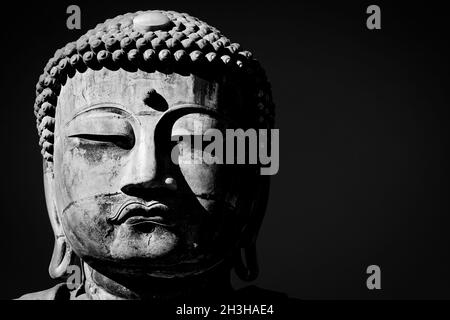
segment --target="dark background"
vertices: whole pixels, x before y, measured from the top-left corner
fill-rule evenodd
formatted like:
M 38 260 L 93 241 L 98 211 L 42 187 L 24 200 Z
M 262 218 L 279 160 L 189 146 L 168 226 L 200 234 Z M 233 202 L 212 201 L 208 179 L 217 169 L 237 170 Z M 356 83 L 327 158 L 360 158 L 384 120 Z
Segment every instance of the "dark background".
M 76 39 L 98 23 L 122 13 L 150 9 L 163 9 L 187 12 L 219 28 L 230 38 L 253 51 L 265 67 L 273 86 L 273 93 L 277 107 L 277 126 L 280 130 L 280 172 L 274 176 L 268 210 L 258 243 L 261 273 L 255 284 L 303 299 L 361 299 L 450 298 L 450 240 L 448 156 L 449 96 L 448 14 L 443 7 L 431 2 L 396 2 L 396 6 L 382 2 L 341 2 L 303 1 L 281 2 L 207 1 L 203 2 L 166 0 L 162 1 L 100 1 L 78 2 L 82 12 L 82 31 L 66 29 L 66 8 L 72 2 L 60 1 L 56 4 L 40 2 L 20 3 L 2 8 L 1 87 L 2 99 L 1 120 L 1 136 L 0 299 L 15 298 L 25 293 L 49 288 L 55 283 L 46 274 L 53 247 L 53 237 L 45 207 L 42 179 L 41 159 L 33 112 L 35 84 L 44 66 L 55 50 Z M 366 29 L 366 7 L 377 3 L 381 8 L 382 30 Z M 370 291 L 366 287 L 366 267 L 372 264 L 381 266 L 381 290 Z

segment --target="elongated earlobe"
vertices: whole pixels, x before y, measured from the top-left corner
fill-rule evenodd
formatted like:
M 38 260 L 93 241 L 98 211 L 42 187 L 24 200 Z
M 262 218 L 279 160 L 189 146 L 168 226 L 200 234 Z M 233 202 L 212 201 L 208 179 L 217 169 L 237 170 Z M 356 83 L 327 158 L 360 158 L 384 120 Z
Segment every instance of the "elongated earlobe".
M 66 236 L 57 236 L 55 239 L 54 249 L 49 268 L 49 273 L 52 278 L 59 278 L 63 277 L 67 275 L 67 270 L 68 266 L 73 264 L 72 250 L 65 237 Z
M 269 176 L 260 176 L 256 185 L 259 187 L 253 196 L 254 201 L 251 206 L 248 223 L 244 228 L 242 232 L 240 241 L 235 249 L 233 257 L 234 270 L 240 279 L 246 281 L 252 281 L 256 279 L 259 273 L 256 243 L 257 237 L 266 209 L 270 183 Z
M 67 276 L 67 269 L 69 265 L 77 264 L 77 258 L 66 238 L 60 220 L 57 207 L 55 201 L 55 197 L 54 178 L 52 168 L 48 166 L 48 162 L 44 160 L 43 166 L 44 176 L 44 186 L 47 209 L 52 228 L 55 236 L 55 241 L 54 248 L 49 268 L 49 273 L 52 278 L 59 278 Z
M 252 281 L 256 279 L 259 273 L 259 269 L 257 260 L 256 243 L 253 243 L 244 248 L 238 248 L 238 250 L 235 250 L 234 263 L 235 272 L 241 280 L 248 281 Z

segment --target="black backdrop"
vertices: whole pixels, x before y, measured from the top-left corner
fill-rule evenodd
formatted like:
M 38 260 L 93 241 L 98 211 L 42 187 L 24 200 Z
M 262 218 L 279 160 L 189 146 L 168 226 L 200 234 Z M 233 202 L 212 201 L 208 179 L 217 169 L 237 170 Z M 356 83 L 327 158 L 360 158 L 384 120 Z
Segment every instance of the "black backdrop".
M 2 93 L 0 255 L 0 298 L 11 299 L 24 293 L 48 288 L 54 283 L 46 273 L 54 242 L 45 207 L 40 156 L 33 112 L 35 83 L 43 68 L 56 49 L 77 38 L 98 23 L 122 13 L 150 9 L 163 9 L 187 12 L 219 28 L 229 37 L 253 51 L 267 69 L 277 107 L 277 126 L 280 130 L 280 172 L 273 178 L 268 210 L 258 243 L 261 273 L 255 284 L 300 298 L 346 299 L 351 298 L 450 298 L 449 183 L 447 165 L 449 98 L 448 18 L 444 8 L 430 2 L 396 2 L 396 6 L 380 2 L 361 2 L 331 3 L 319 1 L 264 2 L 194 1 L 112 1 L 77 2 L 82 12 L 82 31 L 67 30 L 66 9 L 70 2 L 60 0 L 57 5 L 42 2 L 2 4 L 1 89 Z M 371 4 L 379 4 L 382 15 L 382 29 L 373 31 L 366 29 L 366 7 Z M 372 264 L 381 266 L 381 291 L 369 291 L 366 287 L 366 267 Z

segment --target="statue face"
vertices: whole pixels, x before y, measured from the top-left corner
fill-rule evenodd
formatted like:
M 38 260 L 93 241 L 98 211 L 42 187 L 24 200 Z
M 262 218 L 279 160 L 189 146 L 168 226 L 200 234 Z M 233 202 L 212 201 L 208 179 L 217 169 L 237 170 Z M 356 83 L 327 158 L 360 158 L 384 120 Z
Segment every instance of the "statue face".
M 68 241 L 77 255 L 97 270 L 111 273 L 146 274 L 161 277 L 181 276 L 203 271 L 213 266 L 229 255 L 238 238 L 245 218 L 240 212 L 248 212 L 250 174 L 241 166 L 199 163 L 173 163 L 171 156 L 172 148 L 178 143 L 170 141 L 173 135 L 198 135 L 194 127 L 201 127 L 203 131 L 212 128 L 221 130 L 234 126 L 222 116 L 231 103 L 235 109 L 244 108 L 239 89 L 193 76 L 170 74 L 102 70 L 98 71 L 89 70 L 82 74 L 78 73 L 62 87 L 58 100 L 55 129 L 54 160 L 54 183 L 57 211 Z M 198 150 L 180 142 L 177 147 L 183 149 L 180 157 L 198 157 Z M 147 93 L 153 89 L 158 93 L 153 95 Z

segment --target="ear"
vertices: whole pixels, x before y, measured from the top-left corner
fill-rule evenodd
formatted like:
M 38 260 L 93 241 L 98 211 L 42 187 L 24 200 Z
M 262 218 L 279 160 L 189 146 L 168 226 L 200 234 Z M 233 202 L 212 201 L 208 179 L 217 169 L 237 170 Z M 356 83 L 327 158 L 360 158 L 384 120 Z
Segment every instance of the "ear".
M 259 230 L 261 226 L 265 213 L 267 205 L 270 186 L 270 178 L 266 175 L 261 175 L 256 179 L 255 187 L 249 214 L 249 219 L 242 231 L 240 241 L 236 249 L 234 259 L 234 268 L 237 275 L 244 281 L 254 281 L 258 275 L 259 271 L 257 260 L 256 242 Z
M 54 177 L 52 164 L 44 160 L 43 164 L 44 182 L 45 197 L 48 214 L 55 237 L 55 241 L 54 248 L 49 268 L 49 273 L 52 278 L 59 278 L 65 276 L 67 272 L 67 267 L 73 263 L 73 257 L 74 255 L 65 235 L 62 227 L 60 218 L 55 201 L 56 198 Z

